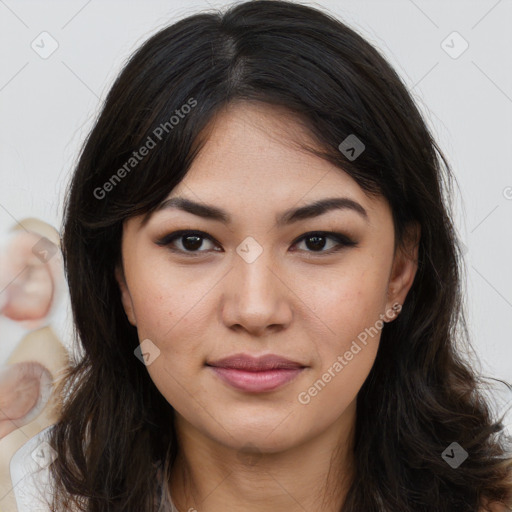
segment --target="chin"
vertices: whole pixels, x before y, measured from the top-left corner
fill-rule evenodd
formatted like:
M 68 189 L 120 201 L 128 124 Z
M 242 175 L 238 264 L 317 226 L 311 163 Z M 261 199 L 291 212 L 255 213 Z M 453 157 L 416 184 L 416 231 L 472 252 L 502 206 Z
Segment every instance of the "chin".
M 226 424 L 226 421 L 214 432 L 210 432 L 209 436 L 218 442 L 235 450 L 255 450 L 267 453 L 277 453 L 288 449 L 301 442 L 301 437 L 300 432 L 292 431 L 289 425 L 285 427 L 283 420 L 287 416 L 281 412 L 281 416 L 270 415 L 266 418 L 261 416 L 255 420 L 248 419 L 245 421 L 241 418 Z
M 268 433 L 258 433 L 249 430 L 243 434 L 241 432 L 235 439 L 231 438 L 226 439 L 230 448 L 244 454 L 253 455 L 279 453 L 290 449 L 301 443 L 292 436 L 288 435 L 269 436 Z

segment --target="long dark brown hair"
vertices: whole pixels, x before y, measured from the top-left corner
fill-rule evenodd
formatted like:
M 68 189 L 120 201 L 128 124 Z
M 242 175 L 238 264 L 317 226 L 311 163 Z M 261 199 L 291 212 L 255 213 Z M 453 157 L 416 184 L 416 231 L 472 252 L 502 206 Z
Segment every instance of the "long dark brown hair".
M 398 318 L 384 326 L 375 363 L 358 395 L 357 407 L 354 478 L 341 512 L 399 511 L 430 512 L 478 511 L 486 502 L 499 502 L 512 508 L 512 463 L 510 447 L 501 418 L 495 416 L 479 385 L 483 381 L 465 354 L 470 348 L 461 283 L 465 265 L 448 206 L 453 189 L 453 173 L 401 79 L 377 50 L 353 30 L 329 14 L 294 2 L 278 1 L 248 1 L 222 11 L 203 12 L 178 21 L 154 34 L 131 56 L 114 83 L 83 146 L 66 197 L 62 247 L 74 319 L 76 344 L 80 347 L 62 387 L 62 414 L 48 439 L 59 455 L 50 467 L 55 486 L 53 510 L 120 511 L 151 511 L 157 508 L 157 471 L 172 467 L 178 448 L 173 425 L 173 409 L 153 384 L 145 366 L 133 355 L 139 340 L 123 309 L 114 270 L 119 261 L 123 220 L 153 211 L 183 178 L 204 142 L 201 136 L 220 108 L 232 101 L 252 101 L 284 107 L 305 125 L 314 143 L 307 149 L 348 173 L 366 193 L 383 196 L 391 205 L 397 245 L 402 244 L 408 226 L 416 221 L 421 228 L 417 274 Z M 455 441 L 469 456 L 456 470 L 440 454 Z M 338 145 L 352 134 L 365 144 L 365 151 L 356 159 L 348 158 Z M 145 156 L 133 157 L 144 146 L 149 146 L 154 145 Z

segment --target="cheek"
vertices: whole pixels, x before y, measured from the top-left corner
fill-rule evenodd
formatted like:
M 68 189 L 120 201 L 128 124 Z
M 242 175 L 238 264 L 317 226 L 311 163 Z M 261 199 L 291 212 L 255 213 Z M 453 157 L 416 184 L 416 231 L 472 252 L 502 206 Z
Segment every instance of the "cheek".
M 385 310 L 387 294 L 387 266 L 383 263 L 379 266 L 372 256 L 362 256 L 354 259 L 354 263 L 321 275 L 316 274 L 316 279 L 304 279 L 300 285 L 300 294 L 311 313 L 312 318 L 316 317 L 320 320 L 327 337 L 322 339 L 333 349 L 340 349 L 367 328 L 373 327 Z
M 385 272 L 360 270 L 331 280 L 329 286 L 318 285 L 312 289 L 308 304 L 315 304 L 315 314 L 321 319 L 323 332 L 309 332 L 309 337 L 316 349 L 316 364 L 312 370 L 310 378 L 300 390 L 296 398 L 298 403 L 307 408 L 302 412 L 314 417 L 322 417 L 322 425 L 335 420 L 356 397 L 372 368 L 378 349 L 381 332 L 385 324 L 381 318 L 385 305 L 386 289 Z
M 155 350 L 158 355 L 147 369 L 156 386 L 171 404 L 178 403 L 189 395 L 183 389 L 193 394 L 197 392 L 199 383 L 190 378 L 202 368 L 204 361 L 206 328 L 215 322 L 210 296 L 206 293 L 213 288 L 216 281 L 211 275 L 191 279 L 178 268 L 172 268 L 168 263 L 162 267 L 162 263 L 156 263 L 141 271 L 131 284 L 131 292 L 137 323 L 138 336 L 140 341 L 148 339 L 156 346 Z
M 147 259 L 148 264 L 142 268 L 138 268 L 137 275 L 132 276 L 130 288 L 140 337 L 144 336 L 149 338 L 153 337 L 161 343 L 165 343 L 177 330 L 181 330 L 183 325 L 187 325 L 192 317 L 196 316 L 201 307 L 202 301 L 215 284 L 215 279 L 197 267 L 192 274 L 187 270 L 169 262 L 161 255 L 157 258 Z
M 372 368 L 378 349 L 382 329 L 385 325 L 381 317 L 385 309 L 387 286 L 387 269 L 385 265 L 377 266 L 374 259 L 361 256 L 358 263 L 332 274 L 325 280 L 317 281 L 306 296 L 312 312 L 310 326 L 314 324 L 314 318 L 320 318 L 322 332 L 310 331 L 308 336 L 316 348 L 316 364 L 311 373 L 311 377 L 301 389 L 296 401 L 307 407 L 308 414 L 323 414 L 325 421 L 332 420 L 338 415 L 354 400 Z

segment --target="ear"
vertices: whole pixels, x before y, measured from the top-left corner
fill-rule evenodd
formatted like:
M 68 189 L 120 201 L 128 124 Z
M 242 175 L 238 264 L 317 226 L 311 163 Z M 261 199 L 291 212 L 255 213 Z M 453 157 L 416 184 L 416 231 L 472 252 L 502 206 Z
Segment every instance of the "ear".
M 115 268 L 115 277 L 120 289 L 121 295 L 122 304 L 128 319 L 130 323 L 134 326 L 136 326 L 136 321 L 133 304 L 127 285 L 123 269 L 121 264 L 117 264 Z
M 404 303 L 408 293 L 414 281 L 418 266 L 418 252 L 421 230 L 418 222 L 407 226 L 402 245 L 397 248 L 388 285 L 386 311 L 392 310 L 393 306 L 398 303 L 401 307 Z

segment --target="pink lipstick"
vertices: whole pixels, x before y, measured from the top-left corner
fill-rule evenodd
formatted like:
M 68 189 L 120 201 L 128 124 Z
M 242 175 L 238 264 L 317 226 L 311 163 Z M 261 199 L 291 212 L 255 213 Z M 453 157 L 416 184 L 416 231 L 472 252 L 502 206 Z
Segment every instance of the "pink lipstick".
M 305 366 L 300 363 L 272 354 L 256 357 L 245 354 L 238 354 L 206 364 L 223 380 L 223 381 L 235 388 L 243 391 L 256 393 L 272 391 L 282 386 L 293 379 L 303 371 Z

